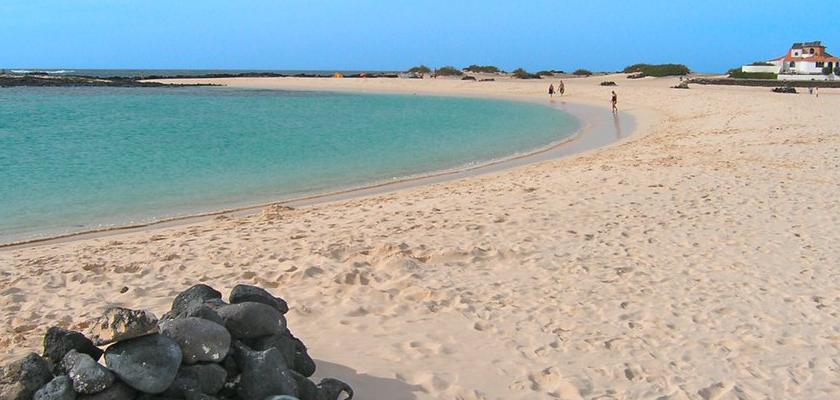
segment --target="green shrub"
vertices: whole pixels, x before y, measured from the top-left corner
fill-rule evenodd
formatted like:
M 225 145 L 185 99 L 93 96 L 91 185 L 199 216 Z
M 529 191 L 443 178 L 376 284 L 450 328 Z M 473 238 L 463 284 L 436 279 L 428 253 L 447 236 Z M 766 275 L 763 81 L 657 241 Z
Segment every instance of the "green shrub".
M 832 72 L 832 68 L 826 66 L 822 69 L 822 73 L 825 75 L 830 75 Z
M 573 72 L 573 75 L 582 76 L 591 76 L 593 73 L 591 71 L 584 69 L 578 69 Z
M 641 73 L 643 78 L 647 76 L 658 77 L 673 76 L 686 75 L 690 73 L 689 68 L 681 64 L 662 64 L 658 65 L 644 64 L 635 64 L 625 68 L 622 73 Z
M 521 79 L 541 79 L 540 75 L 527 72 L 525 69 L 521 68 L 517 68 L 516 70 L 512 71 L 512 75 L 514 78 Z
M 464 75 L 463 71 L 451 66 L 445 66 L 440 68 L 435 71 L 435 74 L 439 76 L 460 76 Z
M 547 70 L 543 70 L 536 73 L 536 75 L 541 76 L 552 76 L 556 73 L 555 72 Z
M 410 68 L 407 72 L 411 73 L 422 74 L 428 74 L 432 72 L 432 70 L 428 67 L 424 65 L 419 65 L 421 66 L 417 66 Z
M 487 66 L 477 65 L 473 64 L 463 69 L 468 72 L 477 73 L 499 73 L 503 71 L 498 68 L 494 66 Z
M 753 63 L 749 65 L 753 66 L 773 66 L 774 64 L 768 62 L 764 62 L 758 61 Z
M 840 64 L 839 64 L 835 66 L 834 70 L 834 74 L 840 76 Z
M 774 73 L 745 72 L 741 71 L 740 67 L 729 71 L 728 73 L 730 78 L 743 79 L 752 79 L 771 80 L 775 80 L 779 77 Z

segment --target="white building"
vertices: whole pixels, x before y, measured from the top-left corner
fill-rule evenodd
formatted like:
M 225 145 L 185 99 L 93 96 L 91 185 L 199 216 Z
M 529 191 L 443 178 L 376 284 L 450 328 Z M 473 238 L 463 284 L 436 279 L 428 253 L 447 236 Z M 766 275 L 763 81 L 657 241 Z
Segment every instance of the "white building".
M 741 68 L 743 72 L 758 72 L 778 74 L 778 80 L 840 80 L 837 73 L 840 69 L 840 58 L 832 56 L 825 51 L 826 47 L 819 41 L 814 42 L 795 43 L 785 56 L 770 60 L 763 63 L 755 63 L 751 65 L 746 65 Z M 826 74 L 827 70 L 831 72 Z

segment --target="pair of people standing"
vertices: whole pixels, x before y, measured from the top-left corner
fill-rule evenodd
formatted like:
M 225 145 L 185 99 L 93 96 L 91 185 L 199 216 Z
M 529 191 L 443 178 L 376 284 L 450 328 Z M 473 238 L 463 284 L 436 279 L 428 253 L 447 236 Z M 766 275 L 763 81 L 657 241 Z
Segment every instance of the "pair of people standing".
M 550 97 L 553 97 L 555 93 L 558 93 L 560 96 L 564 95 L 565 91 L 565 86 L 563 82 L 564 81 L 560 81 L 556 90 L 553 84 L 550 85 L 548 91 Z

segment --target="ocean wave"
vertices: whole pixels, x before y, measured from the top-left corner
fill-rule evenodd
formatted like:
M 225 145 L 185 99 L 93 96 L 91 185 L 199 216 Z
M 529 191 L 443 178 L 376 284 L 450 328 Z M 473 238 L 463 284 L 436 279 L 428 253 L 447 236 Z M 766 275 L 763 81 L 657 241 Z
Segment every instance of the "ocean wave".
M 36 73 L 57 74 L 65 74 L 74 72 L 76 71 L 70 70 L 51 70 L 53 71 L 47 70 L 16 70 L 14 69 L 9 71 L 13 72 L 11 73 L 22 74 Z

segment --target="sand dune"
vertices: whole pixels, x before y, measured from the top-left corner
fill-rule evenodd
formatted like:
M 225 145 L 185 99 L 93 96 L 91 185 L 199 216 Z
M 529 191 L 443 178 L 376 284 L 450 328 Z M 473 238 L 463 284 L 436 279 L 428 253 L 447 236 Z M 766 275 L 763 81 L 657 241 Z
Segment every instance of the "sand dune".
M 100 314 L 103 304 L 148 308 L 161 315 L 177 292 L 199 281 L 226 292 L 239 282 L 267 287 L 290 302 L 289 322 L 319 361 L 320 374 L 349 380 L 361 399 L 830 399 L 840 397 L 840 136 L 840 91 L 822 90 L 821 97 L 780 95 L 761 88 L 695 87 L 690 90 L 670 90 L 676 79 L 627 80 L 612 75 L 624 109 L 637 117 L 638 134 L 610 147 L 567 158 L 476 177 L 363 198 L 290 210 L 271 206 L 260 214 L 65 243 L 0 251 L 0 360 L 4 362 L 38 347 L 41 334 L 52 324 L 83 329 L 84 319 Z M 383 91 L 533 98 L 544 96 L 546 81 L 465 82 L 446 80 L 249 79 L 220 81 L 246 87 Z M 609 89 L 597 85 L 603 78 L 567 80 L 568 102 L 607 105 Z

